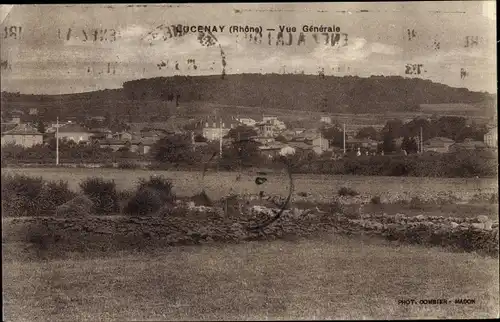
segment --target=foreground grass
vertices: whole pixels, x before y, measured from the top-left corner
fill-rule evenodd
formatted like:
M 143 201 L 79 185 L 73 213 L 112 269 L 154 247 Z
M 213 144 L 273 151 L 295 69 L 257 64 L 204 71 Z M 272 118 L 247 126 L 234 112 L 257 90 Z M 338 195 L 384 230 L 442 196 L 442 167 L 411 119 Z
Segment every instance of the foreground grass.
M 6 320 L 22 321 L 47 320 L 53 321 L 100 320 L 169 320 L 314 319 L 475 318 L 498 317 L 498 264 L 496 260 L 469 253 L 449 253 L 442 250 L 411 246 L 395 246 L 383 241 L 332 236 L 314 240 L 259 242 L 252 242 L 235 245 L 222 245 L 177 247 L 145 253 L 124 252 L 103 257 L 76 255 L 70 259 L 45 262 L 29 262 L 15 261 L 4 264 L 4 316 Z M 398 306 L 399 299 L 440 299 L 453 300 L 459 298 L 475 299 L 475 304 L 422 305 Z

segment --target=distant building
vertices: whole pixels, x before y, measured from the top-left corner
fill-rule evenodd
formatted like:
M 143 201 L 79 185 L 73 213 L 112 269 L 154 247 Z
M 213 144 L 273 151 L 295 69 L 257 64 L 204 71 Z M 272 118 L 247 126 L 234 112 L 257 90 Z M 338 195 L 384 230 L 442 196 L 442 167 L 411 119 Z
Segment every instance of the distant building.
M 282 131 L 286 129 L 286 125 L 283 121 L 279 120 L 277 116 L 269 116 L 264 115 L 261 122 L 258 123 L 265 124 L 269 124 L 273 127 L 273 131 L 276 132 Z
M 238 121 L 243 124 L 247 126 L 253 127 L 255 126 L 257 122 L 254 119 L 250 118 L 246 118 L 242 117 L 241 118 L 237 118 L 237 122 Z
M 276 141 L 274 137 L 262 137 L 258 136 L 252 139 L 255 141 L 261 144 L 268 144 Z
M 491 129 L 484 135 L 484 142 L 486 145 L 487 146 L 491 148 L 498 148 L 498 129 L 499 128 L 495 127 Z
M 270 158 L 278 157 L 280 154 L 280 152 L 283 147 L 281 144 L 277 144 L 275 145 L 267 145 L 259 146 L 258 149 L 261 155 L 263 156 L 272 159 Z
M 222 138 L 228 134 L 231 129 L 235 128 L 240 125 L 238 121 L 233 118 L 210 118 L 203 121 L 202 135 L 208 140 L 211 141 L 218 140 Z
M 304 142 L 290 142 L 286 144 L 296 150 L 294 151 L 311 151 L 313 150 L 313 146 Z
M 330 116 L 321 116 L 320 121 L 321 122 L 329 124 L 333 123 L 332 122 L 332 120 Z
M 21 119 L 24 114 L 25 113 L 19 110 L 13 110 L 11 113 L 11 118 L 10 123 L 19 124 L 21 124 Z
M 487 146 L 484 142 L 480 141 L 475 141 L 471 139 L 466 139 L 463 141 L 465 142 L 452 144 L 449 148 L 449 152 L 457 152 L 469 150 L 481 150 L 487 148 Z
M 259 136 L 266 137 L 274 137 L 277 133 L 273 124 L 269 122 L 261 122 L 256 124 L 257 129 Z
M 262 122 L 271 122 L 271 123 L 279 119 L 276 117 L 278 116 L 264 115 L 263 116 Z
M 359 139 L 353 138 L 351 138 L 346 140 L 346 149 L 350 151 L 356 151 L 359 149 L 365 151 L 376 151 L 378 146 L 379 142 L 368 138 Z
M 443 153 L 448 153 L 449 151 L 450 146 L 454 144 L 456 142 L 453 140 L 448 138 L 442 137 L 434 137 L 424 142 L 423 147 L 423 151 L 426 152 L 430 151 L 434 152 Z
M 19 124 L 11 129 L 6 131 L 1 134 L 1 145 L 12 144 L 20 145 L 26 148 L 31 147 L 38 144 L 43 144 L 43 134 L 37 131 L 37 129 L 32 126 L 28 124 Z
M 128 148 L 130 152 L 134 152 L 140 154 L 148 154 L 156 141 L 149 139 L 143 139 L 139 140 L 135 139 L 131 140 L 111 139 L 106 140 L 102 140 L 99 144 L 101 148 L 110 148 L 115 152 L 123 148 Z
M 317 154 L 321 154 L 328 150 L 329 148 L 329 141 L 320 135 L 319 136 L 313 139 L 312 142 L 313 149 Z
M 92 140 L 96 140 L 111 139 L 113 136 L 112 131 L 106 128 L 94 128 L 89 131 L 93 133 L 92 136 Z
M 287 145 L 282 148 L 281 149 L 279 153 L 282 156 L 291 155 L 295 154 L 295 149 L 292 147 Z
M 38 109 L 36 108 L 30 108 L 29 111 L 29 115 L 38 115 Z
M 73 141 L 77 143 L 82 142 L 86 142 L 90 141 L 91 138 L 94 133 L 77 124 L 69 123 L 59 127 L 58 136 L 60 138 L 64 138 L 68 140 L 69 141 Z
M 132 140 L 133 136 L 131 133 L 127 132 L 120 132 L 113 135 L 113 138 L 121 140 Z

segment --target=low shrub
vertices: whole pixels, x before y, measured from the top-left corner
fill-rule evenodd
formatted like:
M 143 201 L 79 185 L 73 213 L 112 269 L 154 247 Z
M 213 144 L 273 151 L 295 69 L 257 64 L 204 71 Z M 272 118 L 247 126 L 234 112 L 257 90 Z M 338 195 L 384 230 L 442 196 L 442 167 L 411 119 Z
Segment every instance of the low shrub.
M 2 175 L 1 179 L 2 181 L 1 185 L 2 197 L 2 213 L 11 216 L 30 216 L 38 214 L 39 207 L 35 201 L 42 191 L 45 181 L 40 177 L 31 177 L 17 174 L 13 175 Z
M 338 195 L 341 196 L 355 196 L 359 195 L 359 193 L 353 189 L 348 187 L 343 187 L 338 190 Z
M 135 191 L 133 190 L 121 190 L 117 192 L 118 200 L 120 200 L 122 201 L 130 199 L 135 193 Z
M 173 186 L 172 181 L 162 176 L 150 176 L 150 179 L 140 179 L 135 193 L 133 195 L 128 201 L 123 210 L 124 214 L 135 215 L 144 215 L 156 212 L 167 203 L 173 203 L 175 196 L 172 190 Z
M 162 176 L 156 176 L 152 175 L 148 180 L 141 178 L 137 187 L 137 191 L 147 188 L 153 189 L 159 192 L 161 197 L 162 201 L 172 201 L 176 198 L 172 190 L 173 186 L 171 180 L 166 178 Z
M 54 213 L 56 211 L 57 207 L 62 205 L 76 197 L 76 193 L 70 190 L 67 182 L 61 180 L 59 181 L 50 181 L 45 183 L 40 194 L 37 199 L 39 203 L 39 209 L 42 214 L 47 215 Z
M 87 196 L 83 195 L 84 196 L 77 196 L 74 198 L 61 205 L 56 208 L 56 216 L 61 217 L 83 217 L 88 216 L 92 214 L 94 204 L 92 200 Z
M 162 199 L 161 193 L 157 190 L 149 187 L 145 187 L 138 190 L 129 200 L 124 208 L 123 213 L 130 215 L 144 215 L 156 212 L 163 206 L 165 202 Z
M 308 197 L 308 193 L 306 192 L 298 192 L 297 195 L 301 197 Z
M 213 204 L 212 200 L 209 197 L 205 192 L 206 191 L 203 191 L 199 193 L 194 195 L 190 198 L 190 201 L 192 201 L 196 204 L 194 205 L 212 206 Z
M 92 177 L 87 179 L 80 183 L 80 187 L 84 193 L 86 195 L 93 201 L 94 205 L 94 211 L 99 214 L 107 214 L 114 213 L 119 211 L 118 194 L 114 180 L 105 180 L 101 178 L 97 177 Z
M 381 200 L 380 196 L 375 196 L 371 198 L 370 202 L 373 204 L 381 204 Z
M 76 194 L 69 189 L 67 182 L 61 181 L 46 181 L 39 177 L 31 177 L 17 174 L 15 175 L 2 175 L 2 208 L 4 215 L 11 216 L 32 216 L 49 215 L 53 213 L 57 207 L 72 199 Z

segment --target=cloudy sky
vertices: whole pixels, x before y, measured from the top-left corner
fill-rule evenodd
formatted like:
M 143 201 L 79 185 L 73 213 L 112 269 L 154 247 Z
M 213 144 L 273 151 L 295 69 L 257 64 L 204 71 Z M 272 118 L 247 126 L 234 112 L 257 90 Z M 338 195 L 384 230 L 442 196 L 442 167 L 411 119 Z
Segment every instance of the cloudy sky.
M 496 13 L 495 2 L 457 2 L 440 2 L 284 4 L 205 4 L 133 6 L 119 5 L 50 5 L 2 6 L 0 12 L 1 30 L 1 90 L 25 93 L 44 93 L 51 94 L 81 92 L 110 88 L 120 88 L 124 81 L 141 78 L 178 75 L 206 75 L 222 73 L 221 48 L 225 56 L 227 74 L 242 73 L 295 73 L 317 74 L 322 69 L 326 75 L 398 75 L 408 77 L 420 77 L 452 86 L 496 93 Z M 170 39 L 168 25 L 224 26 L 224 30 L 213 33 L 217 40 L 214 46 L 202 46 L 195 32 Z M 347 45 L 342 34 L 340 43 L 332 47 L 330 34 L 329 43 L 325 45 L 325 35 L 306 32 L 298 45 L 303 25 L 323 25 L 340 27 L 340 33 L 347 34 Z M 229 33 L 229 27 L 233 25 L 263 27 L 263 37 L 259 43 L 241 33 Z M 285 45 L 276 44 L 279 26 L 296 27 L 296 32 L 284 34 Z M 406 75 L 408 64 L 421 65 L 420 75 Z M 92 33 L 98 29 L 97 41 Z

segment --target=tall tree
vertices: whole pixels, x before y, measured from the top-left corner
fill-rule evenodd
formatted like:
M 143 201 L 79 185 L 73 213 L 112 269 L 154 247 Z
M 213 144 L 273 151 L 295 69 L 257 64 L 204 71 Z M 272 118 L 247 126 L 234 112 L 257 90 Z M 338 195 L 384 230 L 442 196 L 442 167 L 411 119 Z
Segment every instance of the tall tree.
M 383 136 L 383 149 L 384 153 L 390 153 L 395 151 L 396 149 L 396 147 L 395 140 L 391 134 L 391 132 L 385 132 Z
M 37 131 L 40 133 L 44 134 L 46 131 L 45 125 L 43 121 L 42 120 L 38 120 L 37 125 Z
M 377 140 L 378 136 L 377 130 L 375 128 L 371 127 L 364 127 L 360 129 L 356 135 L 356 138 L 362 139 L 367 138 L 374 140 Z
M 160 162 L 181 163 L 186 163 L 190 164 L 194 161 L 192 153 L 192 148 L 190 138 L 184 135 L 170 135 L 162 138 L 155 143 L 152 148 L 152 154 L 155 160 Z
M 257 136 L 257 132 L 252 128 L 248 126 L 244 125 L 240 125 L 230 130 L 227 136 L 232 139 L 238 141 L 246 140 L 250 140 L 253 137 Z
M 334 127 L 325 127 L 321 129 L 321 132 L 324 138 L 330 141 L 331 145 L 337 147 L 342 147 L 343 145 L 343 138 L 344 134 L 342 130 L 337 126 L 332 126 Z

